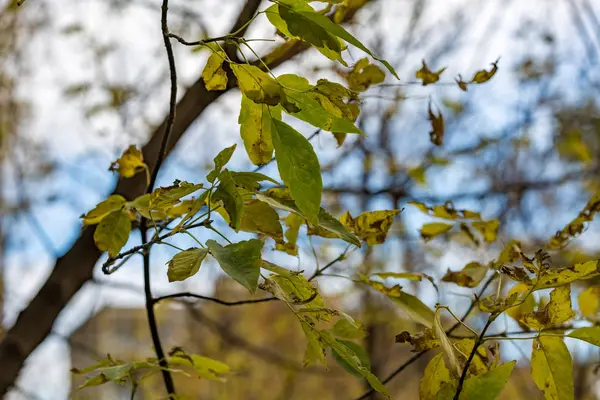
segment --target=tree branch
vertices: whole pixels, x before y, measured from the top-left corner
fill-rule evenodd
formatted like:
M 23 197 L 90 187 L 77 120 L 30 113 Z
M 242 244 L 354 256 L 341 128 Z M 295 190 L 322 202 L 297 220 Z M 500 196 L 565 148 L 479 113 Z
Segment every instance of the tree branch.
M 102 254 L 96 247 L 93 239 L 94 227 L 84 227 L 80 236 L 66 253 L 56 261 L 55 267 L 45 283 L 30 303 L 19 315 L 15 323 L 7 332 L 0 344 L 0 364 L 2 368 L 0 375 L 0 395 L 5 394 L 14 383 L 27 358 L 50 333 L 53 325 L 60 312 L 80 288 L 93 277 L 94 266 Z M 166 156 L 170 153 L 188 128 L 204 111 L 222 95 L 237 86 L 235 76 L 229 72 L 227 89 L 223 91 L 207 91 L 200 77 L 186 92 L 176 106 L 177 121 L 173 124 L 170 137 L 166 147 Z M 289 40 L 261 58 L 272 69 L 291 59 L 308 48 L 306 44 L 297 40 Z M 130 179 L 119 179 L 113 194 L 119 194 L 128 199 L 133 199 L 144 193 L 146 186 L 146 179 L 141 175 Z M 167 121 L 165 120 L 153 133 L 149 141 L 142 149 L 143 156 L 151 170 L 155 167 Z M 244 31 L 239 29 L 254 15 L 260 4 L 260 0 L 247 0 L 231 31 L 243 35 Z M 348 12 L 345 21 L 351 19 L 355 12 Z M 255 60 L 254 65 L 260 66 L 260 62 Z

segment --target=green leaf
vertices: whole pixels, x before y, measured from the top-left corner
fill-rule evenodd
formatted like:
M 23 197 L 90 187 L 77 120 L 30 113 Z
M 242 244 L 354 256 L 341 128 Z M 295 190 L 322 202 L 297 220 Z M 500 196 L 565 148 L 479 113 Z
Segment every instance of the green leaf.
M 574 391 L 572 369 L 573 368 L 571 356 L 561 337 L 547 336 L 542 336 L 533 341 L 533 348 L 531 360 L 532 377 L 539 389 L 543 392 L 546 399 L 559 400 L 574 400 Z
M 223 69 L 222 65 L 226 58 L 224 51 L 218 51 L 211 54 L 207 61 L 206 65 L 202 72 L 202 78 L 208 91 L 217 90 L 225 90 L 227 87 L 228 79 L 226 71 Z
M 369 280 L 363 277 L 361 281 L 368 284 L 375 289 L 384 294 L 400 307 L 410 318 L 417 322 L 422 324 L 428 328 L 432 328 L 434 319 L 434 312 L 417 297 L 402 291 L 399 285 L 389 288 L 380 282 Z
M 222 362 L 206 357 L 194 354 L 188 354 L 182 351 L 175 351 L 169 359 L 169 364 L 187 366 L 193 368 L 199 378 L 220 381 L 222 382 L 226 380 L 226 376 L 231 373 L 230 367 Z
M 337 337 L 347 339 L 361 339 L 367 336 L 364 326 L 360 323 L 355 321 L 351 321 L 346 318 L 340 318 L 334 325 L 331 331 Z
M 256 172 L 237 172 L 229 171 L 230 174 L 234 181 L 236 186 L 241 187 L 249 191 L 253 192 L 259 190 L 261 187 L 259 182 L 266 181 L 279 185 L 279 182 L 263 174 Z
M 441 308 L 438 308 L 434 314 L 433 329 L 436 337 L 439 341 L 443 352 L 445 362 L 451 372 L 454 376 L 456 378 L 460 377 L 462 372 L 462 368 L 458 360 L 454 346 L 447 336 L 443 327 L 441 323 Z
M 570 332 L 567 336 L 588 342 L 596 346 L 600 346 L 600 327 L 595 326 L 593 327 L 585 327 L 576 329 Z
M 115 211 L 122 209 L 126 203 L 126 199 L 122 196 L 118 195 L 111 195 L 105 200 L 100 203 L 93 209 L 83 216 L 82 216 L 84 225 L 92 225 L 97 224 L 105 217 L 109 214 Z
M 391 398 L 387 389 L 369 369 L 370 368 L 362 363 L 361 358 L 354 350 L 354 349 L 344 344 L 343 342 L 336 339 L 328 332 L 320 332 L 323 340 L 330 346 L 334 353 L 341 360 L 345 361 L 348 367 L 356 371 L 364 378 L 365 378 L 372 388 L 381 393 L 387 398 Z
M 319 162 L 312 146 L 306 138 L 290 126 L 278 120 L 274 120 L 273 140 L 278 169 L 284 183 L 289 187 L 291 195 L 297 206 L 311 223 L 317 224 L 323 187 Z
M 228 163 L 232 156 L 235 150 L 237 145 L 235 144 L 222 150 L 218 154 L 214 159 L 214 163 L 215 167 L 206 177 L 208 182 L 213 183 L 220 173 L 223 167 Z
M 301 39 L 315 47 L 316 49 L 331 60 L 340 62 L 344 65 L 347 65 L 340 54 L 343 49 L 343 45 L 337 37 L 329 33 L 319 26 L 303 19 L 299 19 L 296 14 L 292 12 L 290 8 L 283 6 L 273 5 L 265 11 L 268 19 L 278 30 L 286 36 L 293 39 Z M 297 10 L 302 10 L 314 13 L 314 9 L 307 4 L 302 2 L 295 2 L 294 8 Z
M 291 305 L 307 305 L 311 304 L 315 307 L 320 307 L 324 305 L 322 298 L 318 295 L 317 290 L 311 283 L 307 281 L 305 277 L 299 273 L 290 272 L 285 275 L 273 275 L 266 279 L 261 285 L 261 289 L 269 292 L 279 299 Z
M 332 233 L 337 237 L 345 241 L 358 247 L 361 247 L 361 243 L 357 236 L 348 230 L 343 224 L 324 209 L 320 207 L 319 214 L 319 222 L 317 226 Z M 299 209 L 286 191 L 282 198 L 276 191 L 282 190 L 278 188 L 276 189 L 271 189 L 265 192 L 257 193 L 256 195 L 258 199 L 267 203 L 273 207 L 288 211 L 303 218 L 307 218 Z M 299 220 L 298 226 L 305 222 L 303 220 Z
M 348 32 L 341 26 L 330 20 L 327 16 L 311 11 L 296 10 L 291 8 L 287 8 L 290 18 L 292 18 L 299 23 L 309 24 L 311 26 L 316 25 L 322 28 L 327 32 L 355 46 L 371 56 L 373 58 L 381 62 L 398 80 L 399 78 L 392 66 L 386 61 L 378 57 L 365 46 L 357 39 Z
M 274 106 L 280 103 L 282 99 L 282 90 L 281 85 L 268 74 L 256 66 L 245 64 L 230 64 L 232 70 L 237 78 L 240 91 L 248 98 L 258 104 L 264 104 Z
M 267 163 L 271 160 L 273 153 L 272 132 L 273 126 L 272 119 L 281 119 L 281 107 L 270 107 L 265 104 L 257 104 L 242 94 L 242 103 L 238 122 L 240 125 L 240 133 L 247 153 L 251 161 L 255 165 L 263 165 Z
M 479 399 L 493 400 L 497 398 L 504 388 L 517 361 L 512 361 L 503 364 L 484 373 L 466 378 L 458 400 L 481 400 Z M 437 400 L 453 400 L 457 387 L 456 381 L 451 381 L 443 386 L 434 398 Z
M 102 219 L 96 228 L 94 235 L 94 240 L 98 249 L 102 251 L 108 251 L 109 257 L 114 257 L 119 254 L 122 247 L 127 243 L 131 229 L 131 223 L 127 213 L 123 210 L 117 210 L 109 214 Z
M 256 290 L 260 273 L 261 261 L 261 251 L 264 243 L 260 240 L 254 239 L 249 240 L 227 245 L 224 247 L 214 240 L 208 240 L 206 244 L 210 251 L 221 267 L 226 273 L 245 287 L 253 294 Z
M 266 203 L 259 200 L 252 199 L 245 202 L 241 221 L 240 230 L 247 232 L 253 232 L 263 234 L 268 236 L 280 243 L 283 239 L 283 230 L 280 223 L 278 213 Z
M 342 115 L 336 115 L 329 110 L 325 109 L 321 103 L 316 99 L 314 93 L 310 93 L 314 86 L 310 85 L 306 79 L 297 75 L 290 74 L 286 74 L 278 77 L 279 82 L 283 85 L 286 98 L 297 107 L 300 111 L 290 111 L 286 110 L 289 114 L 314 126 L 330 132 L 336 132 L 364 134 L 354 123 L 353 121 Z
M 349 351 L 354 353 L 358 357 L 358 361 L 360 365 L 370 370 L 370 362 L 369 357 L 364 348 L 357 343 L 338 339 L 337 342 L 343 346 L 347 347 Z M 344 370 L 358 378 L 362 378 L 362 374 L 358 371 L 351 365 L 342 358 L 338 353 L 334 351 L 333 354 L 333 358 Z
M 219 176 L 219 185 L 210 200 L 214 202 L 222 201 L 224 207 L 230 218 L 230 226 L 237 231 L 240 227 L 244 206 L 244 202 L 241 194 L 238 190 L 232 177 L 227 169 L 224 169 Z
M 191 248 L 177 253 L 168 263 L 168 270 L 167 274 L 169 282 L 182 281 L 194 275 L 198 272 L 202 262 L 208 253 L 208 250 L 203 248 Z

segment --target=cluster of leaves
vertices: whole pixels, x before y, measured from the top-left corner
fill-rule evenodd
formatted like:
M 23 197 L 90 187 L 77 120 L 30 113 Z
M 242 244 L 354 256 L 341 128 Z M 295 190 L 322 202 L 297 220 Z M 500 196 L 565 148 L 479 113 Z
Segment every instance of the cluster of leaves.
M 520 242 L 512 240 L 505 246 L 496 259 L 486 265 L 476 262 L 469 263 L 459 272 L 450 271 L 441 279 L 463 287 L 476 288 L 488 276 L 486 287 L 495 281 L 499 284 L 494 294 L 481 298 L 476 297 L 475 301 L 480 311 L 489 315 L 486 327 L 479 333 L 470 328 L 462 321 L 457 321 L 473 333 L 473 338 L 451 335 L 455 328 L 444 329 L 440 315 L 441 310 L 448 307 L 438 306 L 436 311 L 429 310 L 430 321 L 414 319 L 425 327 L 418 333 L 403 332 L 397 335 L 396 342 L 410 344 L 413 351 L 418 352 L 439 348 L 441 352 L 430 361 L 421 380 L 420 399 L 461 399 L 496 398 L 507 382 L 516 361 L 501 364 L 498 353 L 499 341 L 516 339 L 532 339 L 531 367 L 532 379 L 547 399 L 574 399 L 574 392 L 571 355 L 564 341 L 565 337 L 578 339 L 600 347 L 600 326 L 597 326 L 600 309 L 600 292 L 597 287 L 590 287 L 579 294 L 577 313 L 573 308 L 571 300 L 571 289 L 572 283 L 600 276 L 599 259 L 560 268 L 551 266 L 548 252 L 539 249 L 532 257 L 525 255 Z M 457 210 L 447 205 L 430 207 L 420 203 L 412 203 L 423 212 L 429 215 L 449 220 L 481 220 L 480 214 L 465 210 Z M 581 232 L 581 225 L 592 218 L 597 202 L 597 196 L 593 196 L 577 219 L 562 230 L 549 242 L 548 249 L 552 248 L 556 238 L 567 239 Z M 503 313 L 514 319 L 523 330 L 512 334 L 486 335 L 487 327 Z M 497 223 L 493 228 L 478 230 L 488 243 L 495 242 Z M 576 327 L 566 324 L 576 319 L 587 321 L 592 325 Z M 551 288 L 549 299 L 545 299 L 540 292 Z M 492 229 L 493 234 L 486 235 Z

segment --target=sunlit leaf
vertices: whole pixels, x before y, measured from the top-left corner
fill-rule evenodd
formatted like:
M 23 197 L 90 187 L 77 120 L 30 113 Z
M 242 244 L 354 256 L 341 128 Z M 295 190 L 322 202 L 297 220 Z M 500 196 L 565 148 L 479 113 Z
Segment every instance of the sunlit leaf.
M 600 346 L 600 326 L 594 326 L 592 327 L 584 327 L 576 329 L 570 332 L 567 336 L 588 342 L 596 346 Z
M 110 167 L 110 171 L 117 171 L 122 177 L 126 178 L 130 178 L 134 176 L 139 172 L 144 171 L 148 171 L 148 167 L 144 162 L 142 152 L 137 149 L 135 145 L 131 145 L 124 151 L 120 158 L 113 162 Z
M 420 230 L 420 234 L 423 240 L 427 241 L 437 236 L 442 235 L 452 229 L 454 225 L 450 224 L 433 222 L 435 223 L 427 223 L 422 226 Z
M 211 254 L 217 261 L 221 267 L 226 273 L 245 287 L 253 294 L 256 290 L 260 273 L 261 263 L 261 251 L 264 243 L 260 240 L 255 239 L 251 239 L 246 241 L 230 244 L 224 247 L 214 240 L 209 240 L 205 243 L 209 249 Z
M 371 86 L 383 82 L 385 78 L 385 73 L 378 67 L 376 65 L 370 64 L 368 58 L 362 58 L 355 63 L 352 70 L 347 74 L 346 78 L 350 89 L 361 92 L 366 90 Z
M 270 22 L 281 32 L 286 36 L 290 38 L 303 40 L 313 46 L 328 58 L 334 61 L 338 61 L 345 65 L 345 63 L 341 55 L 341 51 L 344 50 L 343 45 L 337 37 L 329 33 L 323 28 L 298 14 L 296 11 L 314 12 L 314 9 L 304 2 L 293 2 L 293 9 L 285 5 L 274 5 L 268 8 L 265 13 Z
M 422 68 L 416 72 L 416 78 L 421 79 L 422 81 L 422 85 L 425 86 L 439 81 L 441 73 L 447 68 L 445 67 L 441 69 L 436 72 L 431 71 L 424 60 L 422 62 Z
M 103 218 L 95 229 L 94 236 L 94 241 L 98 249 L 102 251 L 108 251 L 109 257 L 114 257 L 119 254 L 122 247 L 127 243 L 131 229 L 131 222 L 127 214 L 124 210 L 118 210 L 112 212 Z
M 460 377 L 462 373 L 462 369 L 458 360 L 454 346 L 447 336 L 443 327 L 441 323 L 440 312 L 441 314 L 441 308 L 438 308 L 435 313 L 434 317 L 433 326 L 433 330 L 435 337 L 439 340 L 443 353 L 445 362 L 452 375 L 456 378 Z
M 399 78 L 391 65 L 386 61 L 378 57 L 365 46 L 357 39 L 348 32 L 341 26 L 333 22 L 326 16 L 315 12 L 303 11 L 297 11 L 291 8 L 289 10 L 290 14 L 294 14 L 294 17 L 297 21 L 308 24 L 311 26 L 314 24 L 322 28 L 327 32 L 357 47 L 378 61 L 380 61 L 398 80 Z
M 538 388 L 543 392 L 546 399 L 551 400 L 574 400 L 574 390 L 572 368 L 573 368 L 571 356 L 561 337 L 547 336 L 542 336 L 533 341 L 533 348 L 531 362 L 532 377 Z
M 271 106 L 275 106 L 281 102 L 282 94 L 282 88 L 280 84 L 268 74 L 256 66 L 245 64 L 230 64 L 231 68 L 237 79 L 240 90 L 247 98 L 258 104 L 266 104 Z
M 172 185 L 167 187 L 161 187 L 156 189 L 150 194 L 150 198 L 148 203 L 148 207 L 153 210 L 169 208 L 180 201 L 180 199 L 201 189 L 204 185 L 200 184 L 194 184 L 185 181 L 181 182 L 177 181 Z
M 592 320 L 596 320 L 597 315 L 600 310 L 600 287 L 592 286 L 584 290 L 578 297 L 578 303 L 580 312 L 582 316 Z
M 440 353 L 433 357 L 428 363 L 420 382 L 419 391 L 419 400 L 436 400 L 436 394 L 439 392 L 443 385 L 449 383 L 451 380 L 450 372 L 446 366 L 443 354 Z
M 485 221 L 476 221 L 472 222 L 472 226 L 481 233 L 484 239 L 488 243 L 492 243 L 496 240 L 497 236 L 498 229 L 500 224 L 499 220 L 495 220 Z
M 563 285 L 553 290 L 550 294 L 550 302 L 541 310 L 536 312 L 525 314 L 520 321 L 531 328 L 539 331 L 544 328 L 555 326 L 569 320 L 575 316 L 575 312 L 571 308 L 570 285 Z
M 279 82 L 283 85 L 287 100 L 296 106 L 296 110 L 291 110 L 285 109 L 289 114 L 314 126 L 321 129 L 332 132 L 365 134 L 354 124 L 354 119 L 350 119 L 344 114 L 340 112 L 334 113 L 331 108 L 327 111 L 323 106 L 316 98 L 315 93 L 311 92 L 314 86 L 310 85 L 306 79 L 297 75 L 290 74 L 286 74 L 278 77 Z
M 392 225 L 394 216 L 400 213 L 403 210 L 380 210 L 382 211 L 364 212 L 354 219 L 348 211 L 341 218 L 341 223 L 356 234 L 361 239 L 367 242 L 368 245 L 380 244 L 385 242 L 388 232 Z
M 237 145 L 235 144 L 222 150 L 221 150 L 213 160 L 215 166 L 213 170 L 209 172 L 206 178 L 209 182 L 213 183 L 219 175 L 224 166 L 228 163 L 232 156 L 235 150 Z
M 82 216 L 84 225 L 92 225 L 97 224 L 105 217 L 109 214 L 115 211 L 122 209 L 126 203 L 126 199 L 122 196 L 118 195 L 111 195 L 105 200 L 101 202 L 93 209 L 86 214 Z
M 523 317 L 526 314 L 534 312 L 535 304 L 535 299 L 532 295 L 528 295 L 527 298 L 523 299 L 523 296 L 527 295 L 530 291 L 530 287 L 523 283 L 519 283 L 510 289 L 508 293 L 509 298 L 515 294 L 516 294 L 518 301 L 522 303 L 507 309 L 506 314 L 513 318 L 513 319 L 521 324 L 520 321 Z
M 390 288 L 379 282 L 366 279 L 361 280 L 385 295 L 396 304 L 413 320 L 429 328 L 433 327 L 434 312 L 417 297 L 402 291 L 400 286 L 396 285 Z
M 565 268 L 553 269 L 549 271 L 541 277 L 536 285 L 536 290 L 561 286 L 581 279 L 589 279 L 599 275 L 600 271 L 598 269 L 598 260 L 583 262 Z
M 270 107 L 265 104 L 258 104 L 242 95 L 242 103 L 238 121 L 240 125 L 240 132 L 247 154 L 254 165 L 263 165 L 269 162 L 273 155 L 272 131 L 273 127 L 272 119 L 281 119 L 281 107 Z
M 205 67 L 202 72 L 202 78 L 208 91 L 217 90 L 225 90 L 227 87 L 228 79 L 227 74 L 222 65 L 226 58 L 224 51 L 218 51 L 211 54 L 208 59 Z
M 179 365 L 190 367 L 196 372 L 199 378 L 219 381 L 224 382 L 229 374 L 231 373 L 230 367 L 224 363 L 210 358 L 194 354 L 188 354 L 179 349 L 171 353 L 171 355 L 168 360 L 169 364 L 178 366 Z
M 460 271 L 455 272 L 448 270 L 442 279 L 442 281 L 455 283 L 460 286 L 472 288 L 478 286 L 481 281 L 485 276 L 488 270 L 487 267 L 477 262 L 470 262 Z
M 469 83 L 474 83 L 479 84 L 484 83 L 488 81 L 494 76 L 498 69 L 497 64 L 499 60 L 496 60 L 496 61 L 492 63 L 492 67 L 489 71 L 485 70 L 481 70 L 476 72 L 473 77 Z
M 169 282 L 180 281 L 184 280 L 194 275 L 198 272 L 202 262 L 208 253 L 208 250 L 203 248 L 191 248 L 177 253 L 168 263 L 168 270 L 167 274 Z
M 459 396 L 459 400 L 481 400 L 479 399 L 494 400 L 498 397 L 506 385 L 513 369 L 517 361 L 512 361 L 503 364 L 482 374 L 469 377 L 465 381 L 461 392 Z M 453 400 L 456 390 L 455 386 L 451 384 L 444 387 L 435 398 L 438 400 Z
M 322 182 L 319 161 L 310 142 L 302 135 L 290 126 L 278 120 L 274 120 L 273 141 L 279 173 L 285 184 L 289 187 L 291 195 L 297 206 L 311 223 L 318 224 L 318 219 L 323 185 Z

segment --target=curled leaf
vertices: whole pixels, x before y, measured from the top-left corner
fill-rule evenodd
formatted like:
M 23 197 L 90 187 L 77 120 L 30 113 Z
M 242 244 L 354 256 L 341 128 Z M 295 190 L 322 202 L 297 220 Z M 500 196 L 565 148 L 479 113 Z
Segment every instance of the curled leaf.
M 357 234 L 359 238 L 366 241 L 368 245 L 380 244 L 384 242 L 391 227 L 395 215 L 399 214 L 403 210 L 379 210 L 381 211 L 368 212 L 364 212 L 354 219 L 348 211 L 340 218 L 341 222 L 350 230 Z
M 112 171 L 117 171 L 122 177 L 126 178 L 130 178 L 134 176 L 138 173 L 142 171 L 148 171 L 148 167 L 144 162 L 142 152 L 137 149 L 135 145 L 131 145 L 124 151 L 120 158 L 112 163 L 109 169 Z
M 445 67 L 441 69 L 436 72 L 431 71 L 424 60 L 422 60 L 422 68 L 416 72 L 416 78 L 421 79 L 422 81 L 422 85 L 425 86 L 439 81 L 441 73 L 447 68 Z
M 428 118 L 431 124 L 431 131 L 429 132 L 430 140 L 434 145 L 439 146 L 443 144 L 444 135 L 445 131 L 444 120 L 442 113 L 438 109 L 438 115 L 435 115 L 432 110 L 431 103 L 430 101 L 428 109 Z
M 211 54 L 207 61 L 206 65 L 202 72 L 202 78 L 208 91 L 217 90 L 225 90 L 227 87 L 228 79 L 226 71 L 223 69 L 222 65 L 226 58 L 224 51 L 218 51 Z

